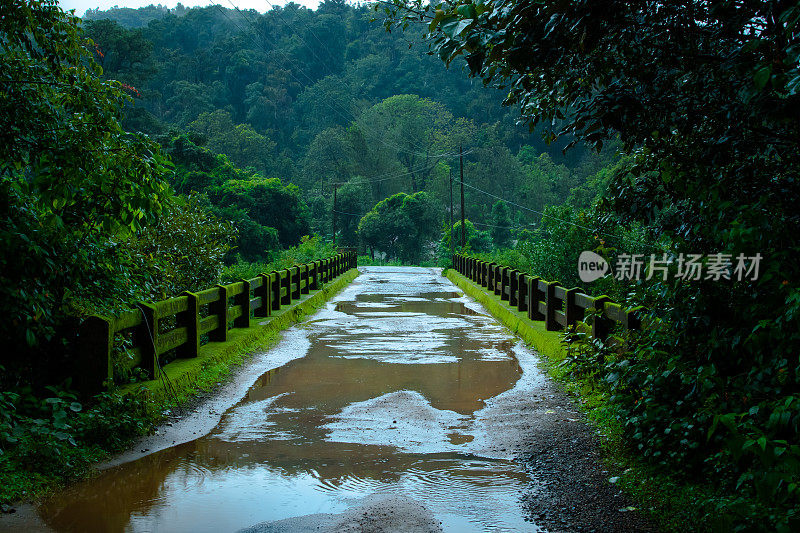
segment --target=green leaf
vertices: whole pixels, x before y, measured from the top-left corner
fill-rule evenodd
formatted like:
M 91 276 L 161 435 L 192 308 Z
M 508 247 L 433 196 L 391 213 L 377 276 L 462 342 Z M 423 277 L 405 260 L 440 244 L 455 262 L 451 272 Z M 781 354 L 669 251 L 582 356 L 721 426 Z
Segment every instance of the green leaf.
M 753 77 L 754 83 L 757 89 L 761 90 L 765 87 L 769 80 L 771 75 L 772 69 L 772 65 L 767 65 L 758 69 L 755 73 Z

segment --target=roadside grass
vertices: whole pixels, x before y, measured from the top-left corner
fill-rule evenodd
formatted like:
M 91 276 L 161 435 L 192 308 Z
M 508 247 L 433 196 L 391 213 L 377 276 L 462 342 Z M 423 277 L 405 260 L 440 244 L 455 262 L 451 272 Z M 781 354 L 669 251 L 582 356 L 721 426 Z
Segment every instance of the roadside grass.
M 626 441 L 623 422 L 614 410 L 608 394 L 598 387 L 598 383 L 590 376 L 576 376 L 566 367 L 567 347 L 561 341 L 561 333 L 544 331 L 543 324 L 523 319 L 525 315 L 511 308 L 496 295 L 488 293 L 451 268 L 442 273 L 465 292 L 486 307 L 489 312 L 541 354 L 541 367 L 573 396 L 588 419 L 597 428 L 605 466 L 609 473 L 609 482 L 617 484 L 636 504 L 636 508 L 647 516 L 653 525 L 664 532 L 708 531 L 715 532 L 748 531 L 746 516 L 755 512 L 766 517 L 771 512 L 753 498 L 722 493 L 714 484 L 714 480 L 699 482 L 682 476 L 680 472 L 668 472 L 643 461 Z

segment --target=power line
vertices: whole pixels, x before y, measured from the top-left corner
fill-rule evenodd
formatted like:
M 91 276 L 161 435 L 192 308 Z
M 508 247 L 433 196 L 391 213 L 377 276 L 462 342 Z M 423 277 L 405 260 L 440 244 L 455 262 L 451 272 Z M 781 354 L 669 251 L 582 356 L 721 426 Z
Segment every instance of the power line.
M 535 226 L 535 223 L 526 224 L 519 226 L 502 226 L 483 223 L 478 222 L 470 221 L 472 224 L 486 227 L 506 229 L 521 229 L 526 228 L 530 226 Z
M 476 191 L 524 210 L 535 213 L 543 217 L 558 221 L 584 230 L 597 235 L 602 235 L 616 239 L 620 236 L 607 233 L 563 219 L 545 213 L 541 211 L 535 210 L 508 200 L 461 181 L 463 185 Z M 655 244 L 632 239 L 637 243 L 657 249 L 666 252 L 663 247 Z
M 332 212 L 339 214 L 348 215 L 361 218 L 366 215 L 366 213 L 361 215 L 353 213 L 346 212 L 337 210 L 335 210 Z
M 416 171 L 422 170 L 429 165 L 423 164 L 418 167 L 414 167 L 410 170 L 400 171 L 395 174 L 386 174 L 382 175 L 380 174 L 370 177 L 363 177 L 369 182 L 355 182 L 351 181 L 341 182 L 329 182 L 330 185 L 344 185 L 348 184 L 355 185 L 368 185 L 409 175 Z M 466 155 L 474 151 L 474 147 L 463 154 Z M 448 159 L 445 157 L 441 157 L 438 159 Z M 456 153 L 450 157 L 455 157 Z M 377 177 L 382 179 L 373 179 Z

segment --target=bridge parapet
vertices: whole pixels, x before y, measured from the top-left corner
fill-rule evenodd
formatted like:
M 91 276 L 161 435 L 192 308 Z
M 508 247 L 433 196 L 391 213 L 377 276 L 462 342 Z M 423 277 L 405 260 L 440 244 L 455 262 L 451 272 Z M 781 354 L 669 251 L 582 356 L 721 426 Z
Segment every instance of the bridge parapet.
M 605 340 L 611 335 L 615 327 L 620 327 L 624 330 L 637 330 L 641 328 L 641 307 L 626 309 L 605 295 L 595 297 L 585 294 L 578 288 L 569 289 L 560 285 L 558 281 L 546 281 L 537 276 L 463 254 L 454 254 L 452 263 L 455 271 L 500 297 L 501 301 L 520 312 L 526 313 L 529 320 L 536 321 L 544 321 L 546 330 L 555 331 L 570 329 L 587 333 L 593 338 Z
M 135 308 L 113 317 L 93 315 L 83 321 L 78 336 L 80 360 L 77 365 L 75 383 L 81 392 L 88 395 L 96 393 L 114 384 L 114 368 L 112 356 L 115 349 L 123 349 L 128 356 L 123 364 L 126 370 L 142 369 L 151 380 L 157 378 L 165 361 L 165 355 L 173 351 L 178 360 L 197 357 L 200 345 L 213 342 L 227 342 L 230 329 L 251 327 L 251 318 L 273 316 L 311 291 L 317 290 L 358 265 L 355 251 L 344 251 L 331 257 L 283 270 L 260 274 L 254 278 L 217 286 L 198 292 L 185 292 L 177 297 L 153 303 L 141 302 Z

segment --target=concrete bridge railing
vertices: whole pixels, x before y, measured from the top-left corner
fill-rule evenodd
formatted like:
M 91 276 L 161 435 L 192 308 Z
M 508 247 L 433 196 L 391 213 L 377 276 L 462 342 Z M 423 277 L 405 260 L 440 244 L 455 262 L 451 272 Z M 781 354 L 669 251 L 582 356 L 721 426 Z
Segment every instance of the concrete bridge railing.
M 173 349 L 177 358 L 197 358 L 199 348 L 205 339 L 209 342 L 226 342 L 231 328 L 249 328 L 252 317 L 268 317 L 312 290 L 316 290 L 356 266 L 357 254 L 349 250 L 326 259 L 260 275 L 256 277 L 225 285 L 220 285 L 198 292 L 184 292 L 180 296 L 154 303 L 140 302 L 137 307 L 114 317 L 90 316 L 82 324 L 79 333 L 79 361 L 76 385 L 85 395 L 95 393 L 115 383 L 112 356 L 115 345 L 126 339 L 126 349 L 130 357 L 126 364 L 128 370 L 142 368 L 152 380 L 158 376 L 163 355 Z
M 603 340 L 607 338 L 617 323 L 624 329 L 631 330 L 641 329 L 640 308 L 625 309 L 606 295 L 594 297 L 587 295 L 577 288 L 566 289 L 556 281 L 550 281 L 492 262 L 488 262 L 461 254 L 453 254 L 453 265 L 455 270 L 472 281 L 498 296 L 520 312 L 526 312 L 528 319 L 535 321 L 544 321 L 546 330 L 557 331 L 572 327 L 588 328 L 588 333 L 594 338 Z

